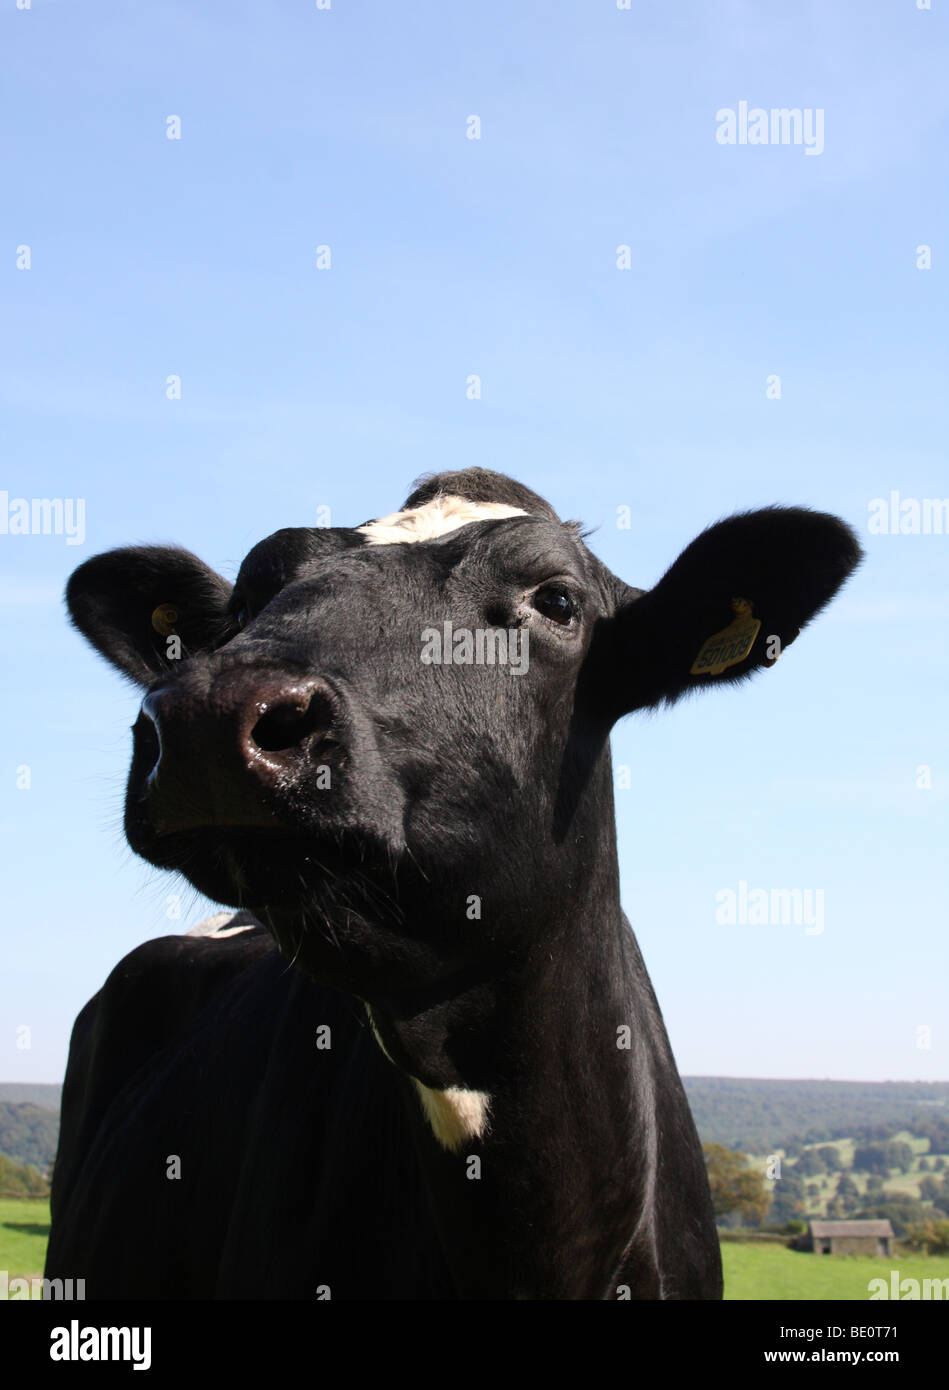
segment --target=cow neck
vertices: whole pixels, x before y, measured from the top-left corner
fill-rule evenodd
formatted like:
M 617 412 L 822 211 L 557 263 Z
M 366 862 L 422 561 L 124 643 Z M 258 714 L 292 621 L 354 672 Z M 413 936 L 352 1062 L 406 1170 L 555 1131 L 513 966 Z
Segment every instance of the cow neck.
M 456 992 L 440 999 L 392 1001 L 369 1010 L 376 1035 L 390 1059 L 408 1077 L 407 1100 L 443 1246 L 463 1297 L 536 1298 L 607 1297 L 634 1250 L 641 1285 L 630 1297 L 657 1296 L 651 1222 L 657 1139 L 656 1078 L 670 1063 L 663 1027 L 632 933 L 619 908 L 615 854 L 587 878 L 585 896 L 523 958 L 491 973 L 459 978 Z

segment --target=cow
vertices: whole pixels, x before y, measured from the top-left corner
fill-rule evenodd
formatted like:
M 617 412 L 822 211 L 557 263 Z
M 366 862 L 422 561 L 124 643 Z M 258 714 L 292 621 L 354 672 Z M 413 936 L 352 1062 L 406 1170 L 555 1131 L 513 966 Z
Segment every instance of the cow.
M 148 941 L 123 959 L 75 1022 L 64 1089 L 46 1277 L 84 1277 L 87 1298 L 718 1300 L 723 1292 L 719 1248 L 703 1155 L 651 984 L 620 899 L 609 733 L 618 718 L 767 668 L 839 589 L 861 558 L 856 537 L 840 519 L 804 508 L 776 507 L 734 515 L 704 530 L 649 591 L 622 583 L 538 494 L 508 477 L 475 467 L 421 478 L 399 511 L 352 528 L 287 528 L 252 548 L 232 586 L 187 551 L 155 545 L 115 550 L 82 563 L 67 585 L 69 615 L 93 646 L 146 693 L 134 727 L 124 826 L 132 850 L 229 909 L 195 932 Z

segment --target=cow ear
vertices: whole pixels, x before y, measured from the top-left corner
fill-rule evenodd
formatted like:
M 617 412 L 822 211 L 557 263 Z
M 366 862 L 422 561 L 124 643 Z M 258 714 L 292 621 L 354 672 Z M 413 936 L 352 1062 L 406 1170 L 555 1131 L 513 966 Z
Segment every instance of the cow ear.
M 743 679 L 760 668 L 771 666 L 802 629 L 832 598 L 859 563 L 863 552 L 853 532 L 837 517 L 804 509 L 773 508 L 736 515 L 709 528 L 687 547 L 658 584 L 650 591 L 625 590 L 612 625 L 612 676 L 616 715 L 675 699 L 689 690 Z
M 73 624 L 105 658 L 138 684 L 147 685 L 169 668 L 169 661 L 215 647 L 226 633 L 228 624 L 226 608 L 231 586 L 190 552 L 173 547 L 132 547 L 106 552 L 87 561 L 76 570 L 68 581 L 65 598 Z

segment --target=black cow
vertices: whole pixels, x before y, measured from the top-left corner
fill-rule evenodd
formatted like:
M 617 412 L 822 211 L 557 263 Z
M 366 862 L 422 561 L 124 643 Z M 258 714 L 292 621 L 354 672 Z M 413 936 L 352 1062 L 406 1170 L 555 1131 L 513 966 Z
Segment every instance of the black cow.
M 87 1297 L 718 1299 L 723 1284 L 704 1161 L 653 992 L 620 902 L 608 734 L 618 716 L 766 667 L 837 591 L 860 558 L 856 538 L 839 519 L 807 510 L 777 508 L 734 516 L 700 534 L 651 591 L 630 588 L 609 572 L 539 496 L 504 476 L 475 469 L 424 479 L 397 514 L 354 529 L 284 529 L 252 549 L 232 587 L 184 550 L 148 547 L 109 552 L 83 564 L 66 592 L 73 623 L 114 665 L 148 690 L 135 728 L 125 825 L 132 849 L 156 866 L 177 870 L 207 896 L 246 912 L 221 931 L 153 940 L 123 959 L 75 1024 L 65 1086 L 47 1277 L 85 1277 Z

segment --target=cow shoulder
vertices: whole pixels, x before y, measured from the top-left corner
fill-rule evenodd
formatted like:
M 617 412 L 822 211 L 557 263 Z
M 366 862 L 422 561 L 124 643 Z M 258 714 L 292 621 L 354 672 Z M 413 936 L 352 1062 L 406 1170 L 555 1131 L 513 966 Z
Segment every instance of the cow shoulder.
M 186 1036 L 193 1022 L 227 996 L 233 983 L 278 951 L 268 933 L 260 928 L 229 937 L 201 936 L 168 936 L 151 940 L 134 949 L 116 965 L 97 994 L 82 1008 L 73 1028 L 63 1092 L 61 1134 L 69 1137 L 69 1153 L 62 1141 L 55 1168 L 60 1184 L 67 1179 L 67 1171 L 86 1151 L 115 1098 L 130 1081 L 148 1071 L 151 1062 Z
M 200 936 L 166 936 L 145 943 L 127 955 L 112 971 L 102 989 L 88 1007 L 96 1006 L 92 1029 L 97 1042 L 108 1036 L 111 1056 L 118 1047 L 126 1051 L 126 1059 L 116 1059 L 124 1070 L 129 1070 L 182 1034 L 196 1015 L 209 1006 L 233 980 L 265 957 L 276 953 L 276 946 L 263 928 L 234 937 Z

